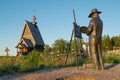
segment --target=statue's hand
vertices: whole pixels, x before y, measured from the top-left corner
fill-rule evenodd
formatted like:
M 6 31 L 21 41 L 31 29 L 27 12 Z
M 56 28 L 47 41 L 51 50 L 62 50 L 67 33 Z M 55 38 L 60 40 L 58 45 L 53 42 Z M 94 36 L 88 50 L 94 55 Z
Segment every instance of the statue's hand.
M 85 34 L 89 35 L 89 31 L 87 27 L 85 26 L 81 26 L 80 29 L 81 32 Z

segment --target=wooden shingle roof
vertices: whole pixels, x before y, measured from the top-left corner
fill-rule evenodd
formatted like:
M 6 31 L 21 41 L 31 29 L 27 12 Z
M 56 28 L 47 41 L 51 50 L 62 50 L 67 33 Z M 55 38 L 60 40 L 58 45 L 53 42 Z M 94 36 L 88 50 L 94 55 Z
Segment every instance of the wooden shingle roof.
M 30 44 L 30 41 L 27 40 L 31 40 L 31 41 L 34 46 L 36 44 L 36 45 L 41 45 L 41 46 L 44 46 L 45 45 L 37 25 L 32 23 L 33 22 L 25 21 L 26 22 L 24 27 L 24 29 L 20 40 L 20 42 L 22 39 L 25 39 L 25 41 L 27 41 Z M 26 36 L 25 31 L 27 29 L 27 33 L 29 33 L 29 36 L 32 36 L 28 38 L 28 37 L 23 37 Z M 33 44 L 33 41 L 35 44 Z M 31 38 L 32 37 L 32 39 Z M 32 40 L 34 40 L 32 41 Z
M 23 38 L 23 40 L 26 44 L 27 47 L 33 47 L 33 45 L 31 41 L 29 39 Z
M 45 45 L 39 30 L 37 25 L 36 24 L 32 24 L 32 22 L 25 21 L 27 22 L 25 23 L 27 23 L 31 33 L 34 39 L 36 44 L 39 45 L 45 46 L 43 45 Z

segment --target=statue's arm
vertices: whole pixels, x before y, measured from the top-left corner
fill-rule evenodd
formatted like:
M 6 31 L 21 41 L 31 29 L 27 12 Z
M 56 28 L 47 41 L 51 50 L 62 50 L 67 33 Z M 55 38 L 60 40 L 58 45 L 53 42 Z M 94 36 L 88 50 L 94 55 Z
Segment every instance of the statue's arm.
M 88 35 L 87 33 L 88 37 L 91 33 L 93 29 L 94 23 L 92 19 L 89 23 L 88 28 Z

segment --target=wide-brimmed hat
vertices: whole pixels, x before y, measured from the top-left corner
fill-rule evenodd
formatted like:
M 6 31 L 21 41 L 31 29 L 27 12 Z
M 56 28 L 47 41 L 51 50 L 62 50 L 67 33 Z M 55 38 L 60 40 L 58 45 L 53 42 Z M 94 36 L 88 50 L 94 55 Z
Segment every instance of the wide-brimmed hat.
M 94 13 L 96 13 L 100 14 L 102 12 L 97 10 L 97 9 L 92 9 L 91 12 L 88 17 L 90 18 Z

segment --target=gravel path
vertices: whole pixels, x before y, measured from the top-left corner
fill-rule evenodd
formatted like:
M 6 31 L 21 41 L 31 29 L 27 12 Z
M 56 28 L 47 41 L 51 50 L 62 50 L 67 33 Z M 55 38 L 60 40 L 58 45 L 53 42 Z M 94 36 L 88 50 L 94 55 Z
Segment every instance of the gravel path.
M 29 73 L 26 73 L 22 74 L 18 73 L 14 75 L 9 75 L 1 77 L 0 76 L 0 80 L 120 80 L 120 64 L 114 64 L 108 65 L 107 63 L 106 68 L 106 70 L 96 70 L 92 69 L 92 66 L 91 65 L 87 65 L 87 68 L 83 67 L 79 67 L 79 69 L 78 69 L 75 67 L 59 68 L 55 68 L 45 69 Z

